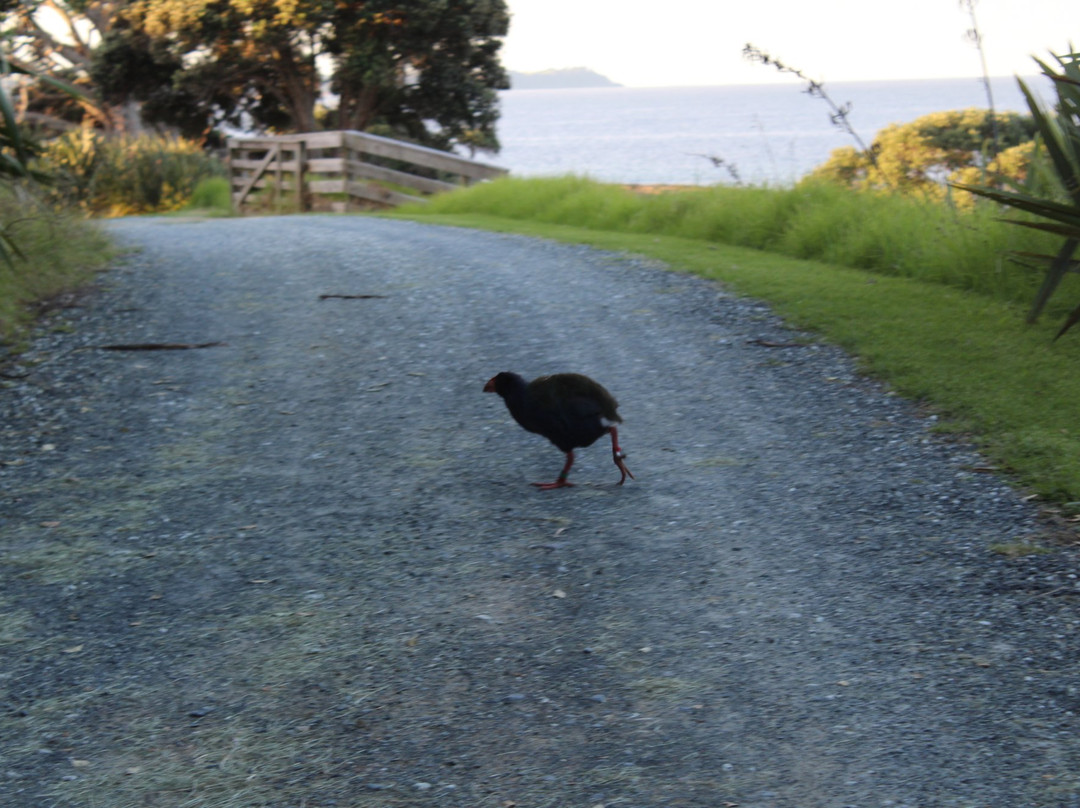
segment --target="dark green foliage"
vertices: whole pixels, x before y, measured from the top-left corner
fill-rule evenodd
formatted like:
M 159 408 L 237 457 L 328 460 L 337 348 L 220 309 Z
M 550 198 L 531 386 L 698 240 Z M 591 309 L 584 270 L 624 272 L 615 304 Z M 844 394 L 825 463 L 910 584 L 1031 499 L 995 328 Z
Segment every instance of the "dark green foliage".
M 173 77 L 182 67 L 182 61 L 163 48 L 154 48 L 148 38 L 128 29 L 114 29 L 105 36 L 101 44 L 93 53 L 91 67 L 91 77 L 106 99 L 114 103 L 121 103 L 132 96 L 143 101 L 164 85 L 169 85 Z
M 236 103 L 232 95 L 224 91 L 220 84 L 204 81 L 204 68 L 197 65 L 185 70 L 182 59 L 160 43 L 153 42 L 149 37 L 126 26 L 119 26 L 107 35 L 94 52 L 90 70 L 91 79 L 108 102 L 118 104 L 133 100 L 140 102 L 142 118 L 147 122 L 171 127 L 187 138 L 206 140 L 213 128 L 235 112 Z
M 503 0 L 358 0 L 330 3 L 319 0 L 301 0 L 289 5 L 218 0 L 180 3 L 175 0 L 149 0 L 126 11 L 127 30 L 101 48 L 95 74 L 111 90 L 144 100 L 144 118 L 180 126 L 190 133 L 189 119 L 196 110 L 206 125 L 221 122 L 282 131 L 309 131 L 324 127 L 375 131 L 445 149 L 459 143 L 473 148 L 496 149 L 497 90 L 509 85 L 497 55 L 510 20 Z M 337 107 L 321 112 L 318 107 L 327 86 L 338 99 Z
M 186 137 L 207 139 L 222 124 L 282 132 L 340 128 L 374 131 L 444 149 L 459 144 L 472 149 L 496 150 L 497 90 L 509 86 L 498 56 L 510 20 L 504 0 L 299 0 L 287 3 L 240 0 L 143 0 L 137 3 L 106 0 L 0 0 L 0 21 L 7 22 L 12 65 L 19 70 L 39 69 L 54 80 L 38 82 L 30 106 L 39 123 L 61 131 L 73 125 L 88 124 L 107 130 L 137 133 L 136 107 L 146 123 L 173 127 Z M 64 21 L 54 32 L 38 11 L 47 7 Z

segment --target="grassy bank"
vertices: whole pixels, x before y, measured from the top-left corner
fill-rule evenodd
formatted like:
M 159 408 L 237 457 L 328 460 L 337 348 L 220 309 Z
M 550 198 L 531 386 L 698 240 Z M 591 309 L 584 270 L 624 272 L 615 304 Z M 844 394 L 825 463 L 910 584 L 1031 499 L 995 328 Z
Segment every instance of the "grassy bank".
M 574 176 L 548 179 L 505 179 L 435 198 L 425 210 L 434 214 L 468 213 L 626 233 L 657 234 L 746 247 L 871 271 L 877 274 L 909 277 L 973 291 L 1006 301 L 1029 303 L 1041 279 L 1037 273 L 1004 259 L 1007 251 L 1056 253 L 1060 239 L 1047 234 L 1001 223 L 996 207 L 986 204 L 965 212 L 903 196 L 855 192 L 822 182 L 780 189 L 719 186 L 660 194 L 638 194 L 617 185 L 605 185 Z M 1080 300 L 1080 279 L 1073 278 L 1058 297 Z M 1061 303 L 1059 312 L 1071 308 Z
M 17 341 L 24 327 L 31 322 L 41 306 L 57 295 L 74 290 L 91 280 L 95 272 L 105 266 L 114 253 L 112 246 L 100 229 L 76 216 L 56 213 L 39 204 L 18 198 L 10 188 L 0 191 L 0 219 L 22 253 L 21 257 L 15 256 L 10 263 L 0 261 L 0 342 L 10 344 Z
M 880 209 L 825 211 L 823 197 L 799 212 L 795 192 L 748 189 L 692 191 L 669 198 L 641 197 L 619 188 L 575 180 L 535 182 L 516 180 L 441 197 L 425 208 L 413 208 L 396 214 L 438 223 L 522 233 L 631 252 L 663 260 L 674 268 L 722 281 L 740 293 L 768 300 L 793 323 L 813 330 L 854 353 L 865 368 L 905 395 L 934 405 L 943 416 L 943 428 L 971 434 L 997 466 L 1049 501 L 1064 503 L 1080 500 L 1080 431 L 1076 416 L 1080 380 L 1072 370 L 1080 359 L 1080 341 L 1072 337 L 1052 342 L 1062 312 L 1079 297 L 1075 283 L 1058 295 L 1055 310 L 1037 326 L 1024 325 L 1023 314 L 1036 278 L 1000 260 L 1001 241 L 1024 239 L 974 219 L 950 221 L 946 210 L 937 223 L 925 207 L 899 218 L 895 230 Z M 724 243 L 726 237 L 772 250 L 792 250 L 792 244 L 813 242 L 826 260 L 839 261 L 838 252 L 861 242 L 869 245 L 849 267 Z M 965 243 L 980 245 L 985 261 L 980 271 L 968 257 L 962 269 L 947 273 L 934 256 L 962 255 Z M 862 219 L 865 231 L 825 237 L 846 218 L 848 232 Z M 723 198 L 728 200 L 720 222 L 709 225 L 709 210 L 717 211 Z M 570 198 L 559 198 L 559 183 L 581 186 Z M 817 228 L 790 226 L 813 218 L 829 224 Z M 788 205 L 787 226 L 779 227 L 776 210 Z M 921 269 L 913 255 L 924 255 Z

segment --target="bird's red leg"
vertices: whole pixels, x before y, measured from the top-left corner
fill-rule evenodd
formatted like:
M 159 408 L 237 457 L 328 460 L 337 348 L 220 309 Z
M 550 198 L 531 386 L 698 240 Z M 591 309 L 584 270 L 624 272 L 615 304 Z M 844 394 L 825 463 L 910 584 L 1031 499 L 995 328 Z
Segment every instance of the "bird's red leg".
M 619 469 L 622 475 L 618 485 L 622 485 L 628 475 L 631 479 L 635 479 L 633 474 L 628 469 L 623 461 L 626 456 L 618 445 L 617 427 L 611 426 L 607 428 L 611 436 L 614 462 Z
M 551 483 L 531 483 L 535 486 L 542 490 L 549 490 L 564 487 L 571 487 L 574 485 L 566 481 L 567 477 L 574 460 L 573 450 L 566 453 L 566 462 L 556 481 Z

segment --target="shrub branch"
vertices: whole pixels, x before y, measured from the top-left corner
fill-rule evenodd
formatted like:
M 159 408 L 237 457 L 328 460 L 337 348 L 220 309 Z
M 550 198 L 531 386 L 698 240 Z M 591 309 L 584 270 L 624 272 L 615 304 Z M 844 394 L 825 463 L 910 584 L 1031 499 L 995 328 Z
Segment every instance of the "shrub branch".
M 861 152 L 880 174 L 880 170 L 874 150 L 866 145 L 850 123 L 849 118 L 852 108 L 851 101 L 838 105 L 826 91 L 823 83 L 810 78 L 799 69 L 790 66 L 749 43 L 744 46 L 743 56 L 750 61 L 773 67 L 780 72 L 793 75 L 807 83 L 804 92 L 813 97 L 819 98 L 826 102 L 831 111 L 829 116 L 831 123 L 851 136 Z

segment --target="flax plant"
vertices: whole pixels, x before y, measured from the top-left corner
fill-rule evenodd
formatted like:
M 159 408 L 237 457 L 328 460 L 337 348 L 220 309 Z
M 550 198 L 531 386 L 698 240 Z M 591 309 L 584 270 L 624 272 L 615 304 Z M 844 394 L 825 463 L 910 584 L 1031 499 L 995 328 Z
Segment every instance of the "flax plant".
M 1072 258 L 1080 242 L 1080 53 L 1074 52 L 1062 56 L 1054 55 L 1061 72 L 1040 60 L 1036 60 L 1045 75 L 1053 81 L 1058 100 L 1055 112 L 1048 111 L 1023 80 L 1017 80 L 1037 126 L 1041 144 L 1048 156 L 1060 188 L 1040 193 L 1029 188 L 1014 190 L 957 184 L 958 188 L 988 198 L 1006 206 L 1035 215 L 1038 219 L 1011 218 L 1004 220 L 1024 227 L 1037 229 L 1064 237 L 1065 241 L 1056 255 L 1032 255 L 1024 257 L 1039 259 L 1048 265 L 1045 277 L 1028 314 L 1028 322 L 1034 322 L 1067 273 L 1076 270 L 1080 263 Z M 1080 305 L 1070 313 L 1055 339 L 1059 338 L 1080 320 Z
M 42 180 L 45 176 L 31 170 L 32 148 L 22 135 L 16 121 L 15 113 L 6 91 L 0 86 L 0 155 L 0 181 L 14 192 L 22 193 L 18 183 L 33 179 Z M 14 257 L 24 256 L 15 239 L 10 234 L 11 222 L 5 221 L 0 224 L 0 259 L 10 265 Z

